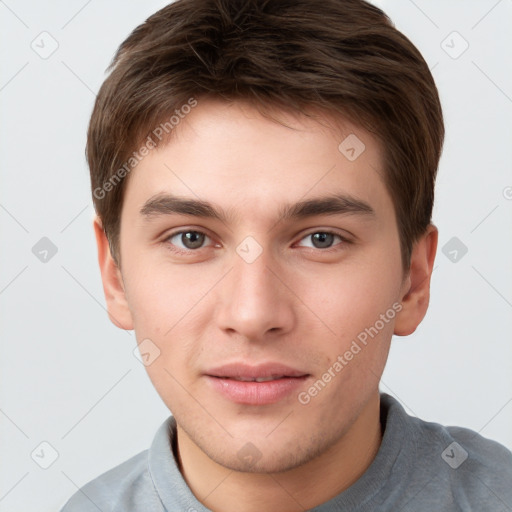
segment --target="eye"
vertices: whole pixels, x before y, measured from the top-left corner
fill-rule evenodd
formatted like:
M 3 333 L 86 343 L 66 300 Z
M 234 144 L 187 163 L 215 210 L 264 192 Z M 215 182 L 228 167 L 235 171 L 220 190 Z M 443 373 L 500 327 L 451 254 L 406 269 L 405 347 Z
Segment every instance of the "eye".
M 199 231 L 190 230 L 186 231 L 182 231 L 171 234 L 166 240 L 179 249 L 184 250 L 194 250 L 202 248 L 204 243 L 208 240 L 211 242 L 211 240 L 206 234 Z
M 310 247 L 318 249 L 326 249 L 330 248 L 334 245 L 339 245 L 340 242 L 344 242 L 349 243 L 346 239 L 339 235 L 335 233 L 324 231 L 320 231 L 311 233 L 304 237 L 298 245 L 301 246 Z M 309 240 L 311 243 L 302 243 Z M 338 241 L 338 243 L 334 242 Z

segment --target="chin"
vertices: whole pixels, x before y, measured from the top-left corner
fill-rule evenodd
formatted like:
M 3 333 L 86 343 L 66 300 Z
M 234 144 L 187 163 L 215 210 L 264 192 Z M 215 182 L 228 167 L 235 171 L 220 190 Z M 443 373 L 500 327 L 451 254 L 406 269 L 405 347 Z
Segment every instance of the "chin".
M 271 443 L 264 439 L 255 443 L 249 442 L 242 444 L 238 450 L 234 451 L 230 449 L 220 451 L 211 446 L 199 446 L 209 458 L 218 464 L 232 471 L 257 474 L 283 473 L 299 467 L 314 459 L 329 449 L 331 443 L 308 437 L 309 446 L 305 446 L 298 441 L 296 436 L 293 440 L 287 441 L 275 439 L 277 444 Z
M 301 457 L 299 457 L 295 454 L 283 454 L 261 455 L 260 460 L 245 460 L 241 458 L 236 453 L 230 455 L 224 454 L 216 457 L 216 454 L 208 454 L 216 463 L 232 471 L 255 474 L 267 474 L 287 472 L 300 466 L 307 461 L 301 461 Z

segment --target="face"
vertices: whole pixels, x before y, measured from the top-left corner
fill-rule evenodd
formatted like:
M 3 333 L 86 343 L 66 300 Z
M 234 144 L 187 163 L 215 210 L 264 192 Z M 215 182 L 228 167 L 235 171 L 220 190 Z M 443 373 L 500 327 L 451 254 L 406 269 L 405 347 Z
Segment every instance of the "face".
M 268 472 L 291 469 L 328 450 L 349 429 L 378 388 L 404 289 L 397 224 L 392 203 L 382 179 L 382 153 L 378 141 L 365 131 L 348 123 L 335 127 L 280 112 L 279 116 L 286 126 L 264 117 L 247 104 L 201 101 L 175 130 L 171 143 L 151 151 L 132 172 L 126 190 L 121 219 L 120 245 L 122 283 L 130 325 L 149 354 L 147 370 L 156 389 L 176 418 L 181 432 L 214 461 L 232 469 Z M 351 151 L 356 136 L 364 145 L 364 151 L 357 157 L 361 145 Z

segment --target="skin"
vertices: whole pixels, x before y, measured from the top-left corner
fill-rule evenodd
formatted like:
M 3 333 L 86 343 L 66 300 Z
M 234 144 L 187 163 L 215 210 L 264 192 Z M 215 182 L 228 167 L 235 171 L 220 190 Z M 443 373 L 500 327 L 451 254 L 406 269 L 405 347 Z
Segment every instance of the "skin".
M 130 174 L 121 215 L 120 249 L 121 269 L 113 261 L 99 218 L 95 223 L 100 268 L 110 318 L 120 329 L 134 329 L 139 342 L 147 338 L 160 349 L 160 356 L 146 368 L 156 389 L 177 420 L 180 470 L 192 491 L 206 507 L 219 512 L 300 511 L 324 503 L 354 483 L 371 464 L 381 443 L 378 384 L 386 362 L 392 335 L 412 334 L 428 309 L 430 280 L 437 246 L 437 229 L 432 224 L 414 245 L 409 272 L 403 273 L 396 219 L 391 198 L 382 181 L 382 150 L 378 141 L 359 127 L 323 116 L 321 121 L 279 112 L 286 126 L 264 117 L 248 104 L 202 100 L 176 129 L 170 142 L 150 152 Z M 280 362 L 310 375 L 300 390 L 308 390 L 349 347 L 358 334 L 374 324 L 395 303 L 402 308 L 336 376 L 304 406 L 294 392 L 277 403 L 257 406 L 233 403 L 210 386 L 203 372 L 229 362 L 263 363 Z M 376 215 L 323 214 L 297 219 L 278 220 L 282 205 L 335 194 L 347 194 L 371 205 Z M 140 213 L 145 203 L 159 194 L 171 194 L 186 198 L 201 199 L 230 214 L 224 220 L 172 213 L 148 216 Z M 349 161 L 337 148 L 351 132 L 364 142 L 366 149 L 355 161 Z M 201 248 L 188 250 L 180 236 L 169 236 L 180 230 L 202 231 L 207 235 Z M 249 235 L 263 250 L 251 264 L 244 260 L 235 249 Z M 311 234 L 331 231 L 352 243 L 333 236 L 331 247 L 316 247 Z M 250 441 L 260 458 L 249 463 L 237 454 Z

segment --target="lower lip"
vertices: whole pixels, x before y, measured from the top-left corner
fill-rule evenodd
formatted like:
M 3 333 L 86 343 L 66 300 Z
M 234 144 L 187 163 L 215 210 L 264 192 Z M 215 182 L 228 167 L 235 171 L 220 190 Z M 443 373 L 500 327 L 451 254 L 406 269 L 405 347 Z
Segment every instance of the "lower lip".
M 271 381 L 261 382 L 249 382 L 236 380 L 227 378 L 207 376 L 208 380 L 214 388 L 234 403 L 252 405 L 263 405 L 275 403 L 283 399 L 302 386 L 308 376 L 283 378 Z

